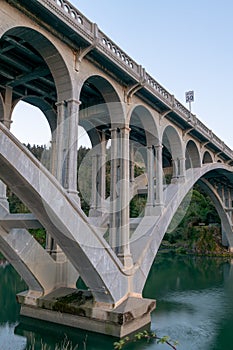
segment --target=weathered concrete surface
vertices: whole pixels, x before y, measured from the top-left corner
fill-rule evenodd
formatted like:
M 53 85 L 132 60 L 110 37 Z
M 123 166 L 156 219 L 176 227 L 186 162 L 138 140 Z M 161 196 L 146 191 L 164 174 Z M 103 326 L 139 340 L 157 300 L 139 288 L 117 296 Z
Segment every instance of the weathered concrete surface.
M 114 309 L 109 309 L 107 305 L 95 303 L 94 299 L 90 292 L 86 291 L 78 291 L 74 289 L 69 289 L 61 288 L 43 297 L 39 298 L 37 302 L 38 307 L 33 306 L 23 305 L 24 299 L 24 293 L 18 294 L 17 298 L 22 305 L 21 310 L 21 315 L 33 318 L 35 318 L 68 326 L 87 330 L 117 337 L 123 337 L 151 323 L 150 314 L 155 308 L 156 304 L 154 300 L 130 297 Z
M 26 293 L 27 297 L 24 303 L 35 304 L 38 297 L 48 293 L 57 288 L 62 286 L 75 287 L 78 276 L 77 272 L 73 267 L 68 260 L 58 263 L 52 259 L 52 258 L 42 247 L 26 229 L 12 229 L 9 233 L 0 226 L 0 249 L 8 260 L 28 285 L 29 289 Z

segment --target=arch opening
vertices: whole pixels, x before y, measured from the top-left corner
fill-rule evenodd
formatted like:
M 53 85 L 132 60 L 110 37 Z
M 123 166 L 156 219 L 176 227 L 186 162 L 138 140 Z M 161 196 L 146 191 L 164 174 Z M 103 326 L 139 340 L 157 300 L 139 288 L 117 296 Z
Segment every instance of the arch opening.
M 103 77 L 94 75 L 87 78 L 82 87 L 79 98 L 80 102 L 79 124 L 85 131 L 90 141 L 90 147 L 81 163 L 78 175 L 79 188 L 84 188 L 80 191 L 81 197 L 84 197 L 89 206 L 89 216 L 102 216 L 106 211 L 108 205 L 107 200 L 110 192 L 111 164 L 111 130 L 113 125 L 121 124 L 124 119 L 124 111 L 116 91 L 110 82 Z M 88 174 L 88 187 L 87 184 L 87 178 L 85 174 Z
M 204 156 L 203 154 L 203 159 L 202 163 L 204 164 L 213 163 L 213 159 L 211 155 L 208 151 L 205 151 Z
M 184 158 L 182 148 L 181 140 L 175 128 L 171 126 L 167 126 L 164 131 L 163 134 L 162 140 L 163 150 L 163 169 L 165 176 L 166 182 L 170 182 L 172 178 L 177 178 L 181 176 L 183 176 L 182 171 L 182 164 L 181 164 Z
M 186 169 L 201 167 L 201 162 L 199 150 L 198 150 L 197 146 L 194 141 L 190 140 L 189 140 L 186 146 L 185 157 L 185 163 Z

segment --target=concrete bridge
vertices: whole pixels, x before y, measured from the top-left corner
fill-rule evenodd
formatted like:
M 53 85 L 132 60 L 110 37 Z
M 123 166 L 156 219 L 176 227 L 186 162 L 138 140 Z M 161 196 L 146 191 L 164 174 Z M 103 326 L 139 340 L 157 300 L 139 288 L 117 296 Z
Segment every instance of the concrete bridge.
M 142 293 L 149 271 L 166 231 L 182 201 L 195 183 L 199 183 L 211 197 L 221 219 L 223 244 L 233 251 L 232 217 L 233 181 L 233 152 L 194 115 L 190 112 L 139 65 L 124 52 L 94 24 L 68 2 L 63 0 L 2 0 L 0 11 L 0 176 L 0 249 L 26 282 L 29 290 L 18 295 L 23 315 L 121 337 L 150 323 L 150 313 L 155 307 L 155 301 L 142 298 Z M 46 154 L 46 169 L 10 132 L 12 112 L 19 101 L 24 101 L 41 109 L 51 128 L 51 145 Z M 6 185 L 29 207 L 31 214 L 10 214 L 6 193 Z M 92 148 L 77 169 L 79 139 L 78 124 L 85 129 L 91 141 Z M 138 218 L 130 218 L 130 200 L 143 194 L 146 198 L 146 203 Z M 28 229 L 44 227 L 47 233 L 46 250 L 34 239 Z M 80 275 L 89 291 L 78 291 L 75 286 Z M 85 214 L 81 205 L 80 196 L 89 204 L 89 215 Z M 135 168 L 140 169 L 140 176 L 135 176 Z

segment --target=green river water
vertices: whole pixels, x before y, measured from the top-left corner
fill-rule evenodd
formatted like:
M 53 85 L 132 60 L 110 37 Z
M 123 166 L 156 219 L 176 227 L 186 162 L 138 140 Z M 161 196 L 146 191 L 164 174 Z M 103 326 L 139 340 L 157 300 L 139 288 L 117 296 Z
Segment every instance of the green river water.
M 154 263 L 144 290 L 144 296 L 157 300 L 157 309 L 153 312 L 151 329 L 156 331 L 159 336 L 168 335 L 173 339 L 180 341 L 177 350 L 233 350 L 233 263 L 216 258 L 181 256 L 175 256 L 164 254 L 157 257 Z M 17 292 L 25 290 L 25 284 L 10 265 L 2 264 L 0 268 L 0 350 L 42 350 L 41 342 L 46 350 L 54 350 L 57 343 L 61 342 L 65 337 L 74 345 L 79 344 L 78 350 L 112 350 L 114 339 L 102 335 L 75 330 L 32 320 L 21 319 L 19 315 L 19 306 L 16 302 L 15 296 Z M 144 349 L 157 350 L 169 350 L 168 345 L 159 345 L 155 343 L 137 342 L 126 346 L 125 349 L 140 350 Z

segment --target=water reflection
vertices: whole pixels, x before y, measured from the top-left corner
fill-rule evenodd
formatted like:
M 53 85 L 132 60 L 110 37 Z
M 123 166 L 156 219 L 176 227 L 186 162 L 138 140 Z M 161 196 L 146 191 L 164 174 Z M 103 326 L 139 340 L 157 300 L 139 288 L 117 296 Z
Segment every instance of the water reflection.
M 150 285 L 151 279 L 149 279 L 146 288 L 147 292 L 154 290 L 152 297 L 157 296 L 158 306 L 152 317 L 152 328 L 157 330 L 158 334 L 169 334 L 171 338 L 179 340 L 179 350 L 222 350 L 228 348 L 223 346 L 223 338 L 218 343 L 218 336 L 224 319 L 227 317 L 226 310 L 229 310 L 233 316 L 233 310 L 228 309 L 233 300 L 232 293 L 229 300 L 226 294 L 226 285 L 229 284 L 233 285 L 233 276 L 230 278 L 231 267 L 229 263 L 225 262 L 221 259 L 176 257 L 174 261 L 172 257 L 164 258 L 154 264 L 151 274 L 154 278 L 153 285 Z M 157 345 L 156 350 L 164 349 L 163 345 Z M 227 336 L 231 339 L 231 331 Z M 160 277 L 156 279 L 158 273 Z M 164 287 L 160 284 L 164 282 Z M 159 293 L 155 292 L 158 288 Z
M 4 324 L 8 324 L 10 325 L 15 324 L 18 319 L 19 310 L 19 306 L 16 301 L 16 295 L 18 292 L 26 289 L 26 286 L 24 282 L 10 265 L 2 264 L 0 267 L 0 321 L 0 325 Z
M 228 349 L 233 340 L 233 265 L 220 259 L 201 258 L 164 255 L 156 259 L 151 271 L 144 292 L 145 296 L 157 299 L 157 308 L 152 315 L 152 329 L 157 331 L 158 335 L 168 335 L 179 342 L 178 350 L 223 350 Z M 19 324 L 19 308 L 15 300 L 15 293 L 25 289 L 25 284 L 16 273 L 11 266 L 0 267 L 0 284 L 1 288 L 0 309 L 0 350 L 29 350 L 33 345 L 35 350 L 41 350 L 41 342 L 48 347 L 46 349 L 54 350 L 56 345 L 63 341 L 65 337 L 74 345 L 80 344 L 78 349 L 96 350 L 113 349 L 113 338 L 89 332 L 82 331 L 22 318 Z M 169 349 L 166 345 L 149 344 L 143 343 L 129 344 L 125 349 L 137 350 L 144 349 L 164 350 Z
M 17 325 L 19 318 L 19 306 L 16 301 L 16 293 L 26 289 L 26 286 L 24 282 L 10 265 L 5 261 L 1 260 L 0 269 L 0 350 L 12 350 L 14 349 L 21 350 L 25 349 L 26 339 L 18 336 L 14 334 L 15 326 Z

